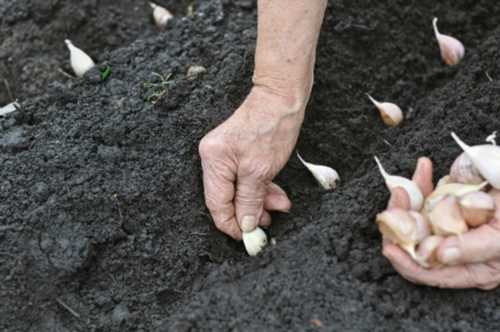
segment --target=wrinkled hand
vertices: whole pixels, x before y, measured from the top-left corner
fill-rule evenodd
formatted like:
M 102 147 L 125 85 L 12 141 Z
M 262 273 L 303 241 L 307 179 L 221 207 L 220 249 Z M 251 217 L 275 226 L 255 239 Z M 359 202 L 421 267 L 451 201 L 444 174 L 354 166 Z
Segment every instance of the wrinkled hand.
M 284 191 L 272 181 L 288 160 L 297 140 L 304 114 L 305 102 L 279 94 L 264 87 L 254 87 L 244 102 L 226 121 L 206 135 L 199 144 L 199 151 L 202 161 L 205 201 L 217 228 L 235 239 L 241 239 L 241 231 L 248 232 L 253 230 L 257 225 L 268 226 L 271 222 L 269 211 L 278 211 L 287 212 L 291 207 L 291 203 Z
M 421 267 L 416 263 L 402 250 L 397 246 L 384 241 L 383 253 L 390 261 L 396 270 L 406 279 L 415 283 L 444 288 L 478 288 L 486 290 L 496 288 L 500 283 L 500 209 L 498 209 L 494 219 L 489 223 L 463 234 L 461 239 L 455 236 L 448 237 L 437 250 L 437 257 L 439 261 L 447 266 L 428 270 Z M 420 187 L 425 197 L 433 191 L 432 176 L 432 162 L 426 158 L 420 158 L 413 179 Z M 404 190 L 396 188 L 393 192 L 388 206 L 409 209 L 409 198 Z

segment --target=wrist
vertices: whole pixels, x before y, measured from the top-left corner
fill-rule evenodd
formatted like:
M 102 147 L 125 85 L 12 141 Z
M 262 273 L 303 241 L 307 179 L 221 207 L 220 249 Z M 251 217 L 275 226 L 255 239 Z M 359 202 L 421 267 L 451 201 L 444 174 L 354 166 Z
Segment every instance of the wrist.
M 260 74 L 256 72 L 253 77 L 253 84 L 252 93 L 265 94 L 273 96 L 280 99 L 283 104 L 289 109 L 290 113 L 303 113 L 308 102 L 311 93 L 313 80 L 312 77 L 306 77 L 294 79 L 290 78 L 282 79 L 275 76 Z

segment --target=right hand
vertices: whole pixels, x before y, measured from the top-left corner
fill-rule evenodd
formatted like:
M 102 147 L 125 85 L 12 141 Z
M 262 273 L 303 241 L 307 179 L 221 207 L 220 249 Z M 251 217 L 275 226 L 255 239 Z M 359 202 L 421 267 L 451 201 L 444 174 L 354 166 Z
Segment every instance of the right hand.
M 277 211 L 288 212 L 292 205 L 284 191 L 272 181 L 289 159 L 297 140 L 303 119 L 306 101 L 285 95 L 264 86 L 258 86 L 253 88 L 243 103 L 230 118 L 206 135 L 200 143 L 199 150 L 202 163 L 205 200 L 217 228 L 235 239 L 241 239 L 242 232 L 249 232 L 255 229 L 257 225 L 268 226 L 271 222 L 269 211 Z
M 477 288 L 486 290 L 497 288 L 500 284 L 500 207 L 497 207 L 496 218 L 489 223 L 463 234 L 460 239 L 456 236 L 447 237 L 437 250 L 437 258 L 445 267 L 430 269 L 424 269 L 416 263 L 399 247 L 384 240 L 383 251 L 384 256 L 389 259 L 395 269 L 406 279 L 414 283 L 444 288 Z M 432 162 L 427 158 L 420 158 L 413 179 L 420 188 L 425 196 L 429 195 L 433 190 L 432 177 Z M 396 188 L 392 193 L 388 207 L 397 207 L 409 210 L 410 204 L 408 195 L 402 188 Z

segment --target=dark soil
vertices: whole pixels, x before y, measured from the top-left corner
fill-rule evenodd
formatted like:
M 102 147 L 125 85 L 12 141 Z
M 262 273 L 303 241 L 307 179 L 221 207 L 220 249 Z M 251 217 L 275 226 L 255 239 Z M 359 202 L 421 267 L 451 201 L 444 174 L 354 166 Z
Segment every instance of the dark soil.
M 277 179 L 296 204 L 289 215 L 276 215 L 269 233 L 277 242 L 256 259 L 247 256 L 242 245 L 217 232 L 204 206 L 197 145 L 200 138 L 224 119 L 237 107 L 250 87 L 256 31 L 255 1 L 194 1 L 194 16 L 184 16 L 190 1 L 158 1 L 176 12 L 176 18 L 163 33 L 154 28 L 146 2 L 90 0 L 70 1 L 0 0 L 0 106 L 11 99 L 2 81 L 8 81 L 12 95 L 22 103 L 22 109 L 0 120 L 0 331 L 358 331 L 496 331 L 500 329 L 500 290 L 486 292 L 474 290 L 442 290 L 413 285 L 401 279 L 380 253 L 380 236 L 373 222 L 375 214 L 385 206 L 388 196 L 371 156 L 378 155 L 390 172 L 410 176 L 419 156 L 428 155 L 437 163 L 437 176 L 443 176 L 459 150 L 449 135 L 453 129 L 468 143 L 478 143 L 500 126 L 499 4 L 491 0 L 405 1 L 331 1 L 320 38 L 315 85 L 298 148 L 308 161 L 335 166 L 344 180 L 335 192 L 323 192 L 294 157 Z M 113 72 L 107 81 L 99 83 L 97 70 L 82 79 L 70 79 L 57 70 L 70 71 L 63 39 L 70 38 L 103 65 L 111 65 Z M 441 30 L 459 37 L 468 49 L 464 62 L 453 68 L 442 65 L 431 26 L 432 16 L 439 16 Z M 364 93 L 402 105 L 408 120 L 396 130 L 385 127 Z M 209 71 L 192 81 L 184 74 L 192 64 L 204 65 Z

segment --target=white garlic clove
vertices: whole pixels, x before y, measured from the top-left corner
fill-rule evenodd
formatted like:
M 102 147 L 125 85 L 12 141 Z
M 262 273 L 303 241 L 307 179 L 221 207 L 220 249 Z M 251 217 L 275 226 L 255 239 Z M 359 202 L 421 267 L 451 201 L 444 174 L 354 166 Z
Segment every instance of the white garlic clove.
M 433 232 L 436 235 L 448 236 L 449 235 L 460 235 L 468 231 L 468 227 L 463 217 L 456 197 L 452 196 L 447 196 L 437 203 L 437 204 L 428 215 L 429 220 L 431 224 Z
M 411 210 L 418 211 L 421 209 L 424 201 L 423 195 L 416 183 L 406 178 L 400 176 L 396 176 L 388 174 L 385 170 L 376 155 L 374 158 L 378 166 L 380 172 L 384 179 L 387 186 L 389 190 L 399 187 L 403 188 L 407 193 L 410 199 Z
M 447 176 L 444 176 L 437 182 L 436 187 L 437 188 L 442 186 L 454 182 L 451 179 L 450 175 L 445 175 Z
M 433 235 L 428 237 L 427 237 L 419 244 L 416 255 L 418 259 L 417 262 L 422 266 L 426 268 L 437 267 L 441 265 L 437 259 L 436 253 L 438 248 L 444 240 L 443 236 Z
M 14 102 L 12 102 L 2 107 L 0 107 L 0 117 L 3 116 L 4 116 L 15 111 L 21 107 L 17 101 Z
M 475 185 L 456 183 L 450 183 L 439 186 L 426 198 L 424 204 L 423 213 L 428 215 L 441 200 L 446 196 L 450 195 L 458 198 L 462 196 L 471 192 L 476 192 L 481 190 L 488 185 L 487 181 L 482 183 Z
M 376 222 L 380 231 L 384 238 L 395 244 L 399 245 L 403 249 L 410 254 L 412 258 L 416 259 L 415 248 L 417 241 L 417 228 L 415 220 L 407 211 L 397 208 L 390 208 L 376 215 Z
M 70 52 L 70 60 L 71 66 L 74 72 L 77 77 L 82 77 L 88 71 L 94 67 L 95 65 L 94 61 L 82 50 L 73 45 L 73 44 L 69 39 L 65 39 L 65 42 Z
M 403 114 L 399 106 L 393 103 L 385 102 L 379 102 L 372 97 L 368 93 L 367 96 L 376 107 L 379 111 L 383 121 L 387 126 L 393 127 L 397 126 L 403 119 Z
M 457 143 L 465 152 L 471 160 L 474 165 L 478 170 L 483 178 L 491 185 L 497 189 L 500 189 L 500 147 L 495 145 L 485 145 L 469 146 L 462 141 L 456 134 L 452 132 L 452 136 Z
M 458 64 L 465 54 L 465 49 L 462 43 L 457 39 L 453 37 L 446 35 L 442 34 L 438 31 L 437 24 L 438 19 L 434 17 L 433 24 L 434 32 L 439 45 L 441 56 L 445 63 L 449 65 L 454 65 Z
M 267 235 L 261 228 L 257 227 L 253 231 L 249 232 L 243 232 L 242 237 L 245 248 L 247 252 L 250 256 L 256 256 L 267 244 Z
M 459 200 L 459 204 L 461 208 L 463 217 L 469 226 L 473 227 L 477 227 L 490 221 L 494 217 L 496 205 L 495 200 L 492 196 L 484 192 L 473 192 L 462 196 Z
M 150 5 L 153 10 L 153 17 L 156 25 L 160 28 L 164 28 L 167 24 L 169 20 L 173 18 L 173 17 L 172 13 L 165 8 L 154 3 L 150 2 Z
M 189 67 L 187 73 L 187 78 L 191 80 L 195 79 L 198 76 L 206 72 L 207 71 L 206 68 L 200 65 L 193 65 Z
M 306 162 L 297 151 L 297 156 L 304 166 L 311 172 L 314 177 L 320 184 L 323 188 L 328 190 L 336 188 L 336 182 L 340 180 L 338 173 L 332 168 L 326 166 L 313 164 Z
M 471 160 L 464 151 L 460 156 L 456 158 L 450 169 L 450 178 L 451 182 L 457 183 L 470 184 L 479 184 L 485 181 L 481 175 L 479 171 L 474 165 Z
M 410 216 L 415 220 L 416 230 L 417 234 L 416 241 L 417 245 L 419 243 L 432 234 L 432 229 L 430 224 L 426 217 L 419 213 L 415 211 L 409 211 Z

